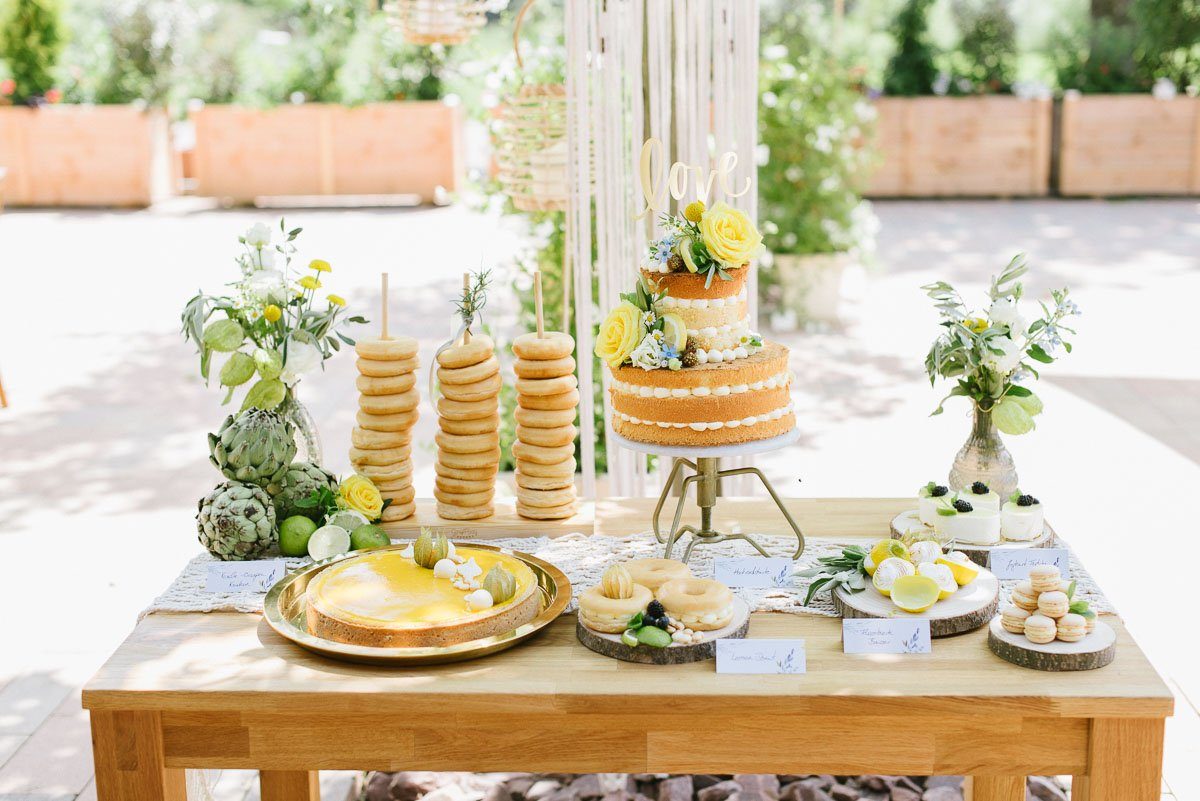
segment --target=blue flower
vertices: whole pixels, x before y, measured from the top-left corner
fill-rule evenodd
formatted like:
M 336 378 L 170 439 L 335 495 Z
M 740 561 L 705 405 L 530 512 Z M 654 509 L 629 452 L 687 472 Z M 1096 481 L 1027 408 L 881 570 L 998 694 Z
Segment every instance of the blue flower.
M 664 361 L 672 359 L 679 358 L 679 351 L 671 344 L 665 342 L 662 346 L 662 354 Z

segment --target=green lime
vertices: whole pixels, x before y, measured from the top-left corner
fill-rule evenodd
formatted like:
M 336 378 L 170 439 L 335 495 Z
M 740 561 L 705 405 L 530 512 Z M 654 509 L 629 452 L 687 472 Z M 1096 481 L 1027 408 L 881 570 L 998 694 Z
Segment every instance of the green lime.
M 351 534 L 351 550 L 360 550 L 390 545 L 390 539 L 387 533 L 378 526 L 368 523 L 356 527 Z
M 369 522 L 365 516 L 356 511 L 348 509 L 339 510 L 328 516 L 326 520 L 326 525 L 335 525 L 348 531 L 352 531 L 358 527 Z
M 653 626 L 644 626 L 637 631 L 637 638 L 640 643 L 653 647 L 663 648 L 672 644 L 672 638 L 670 634 L 663 630 Z
M 295 515 L 284 520 L 280 527 L 280 550 L 284 556 L 306 556 L 310 537 L 317 528 L 317 524 L 307 517 L 300 515 Z
M 635 647 L 639 645 L 639 640 L 637 634 L 637 632 L 631 629 L 626 629 L 621 636 L 621 641 L 628 646 Z

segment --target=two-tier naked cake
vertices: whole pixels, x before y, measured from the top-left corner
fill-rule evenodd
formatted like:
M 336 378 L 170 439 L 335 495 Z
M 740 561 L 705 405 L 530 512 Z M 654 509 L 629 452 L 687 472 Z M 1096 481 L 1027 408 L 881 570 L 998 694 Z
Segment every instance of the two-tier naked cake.
M 652 243 L 637 286 L 607 317 L 600 329 L 595 353 L 607 362 L 611 371 L 610 396 L 613 430 L 627 439 L 653 444 L 684 446 L 714 446 L 768 439 L 790 432 L 796 426 L 791 403 L 787 347 L 765 342 L 747 324 L 747 281 L 762 238 L 744 213 L 719 203 L 710 209 L 699 202 L 689 205 L 682 216 L 664 218 L 666 235 Z

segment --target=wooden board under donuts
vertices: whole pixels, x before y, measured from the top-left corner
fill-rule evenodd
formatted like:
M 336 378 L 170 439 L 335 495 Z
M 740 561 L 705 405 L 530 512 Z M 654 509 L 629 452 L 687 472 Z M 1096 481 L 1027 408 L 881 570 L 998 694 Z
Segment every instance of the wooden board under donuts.
M 676 644 L 663 648 L 641 645 L 635 647 L 627 645 L 621 640 L 621 635 L 597 632 L 587 627 L 577 618 L 576 627 L 577 638 L 587 648 L 604 656 L 628 662 L 665 665 L 690 663 L 715 658 L 717 640 L 726 638 L 743 639 L 748 635 L 751 609 L 745 601 L 735 596 L 733 603 L 734 611 L 731 622 L 723 628 L 708 632 L 702 632 L 704 638 L 703 642 L 684 645 Z

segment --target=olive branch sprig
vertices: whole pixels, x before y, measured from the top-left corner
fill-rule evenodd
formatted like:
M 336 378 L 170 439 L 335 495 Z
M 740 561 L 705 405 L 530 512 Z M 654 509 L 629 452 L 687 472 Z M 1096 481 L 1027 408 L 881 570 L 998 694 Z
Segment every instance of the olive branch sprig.
M 491 280 L 491 270 L 481 270 L 471 274 L 471 279 L 468 285 L 464 287 L 459 298 L 451 301 L 469 332 L 471 324 L 477 316 L 482 320 L 481 313 L 486 304 L 487 299 L 486 292 Z

